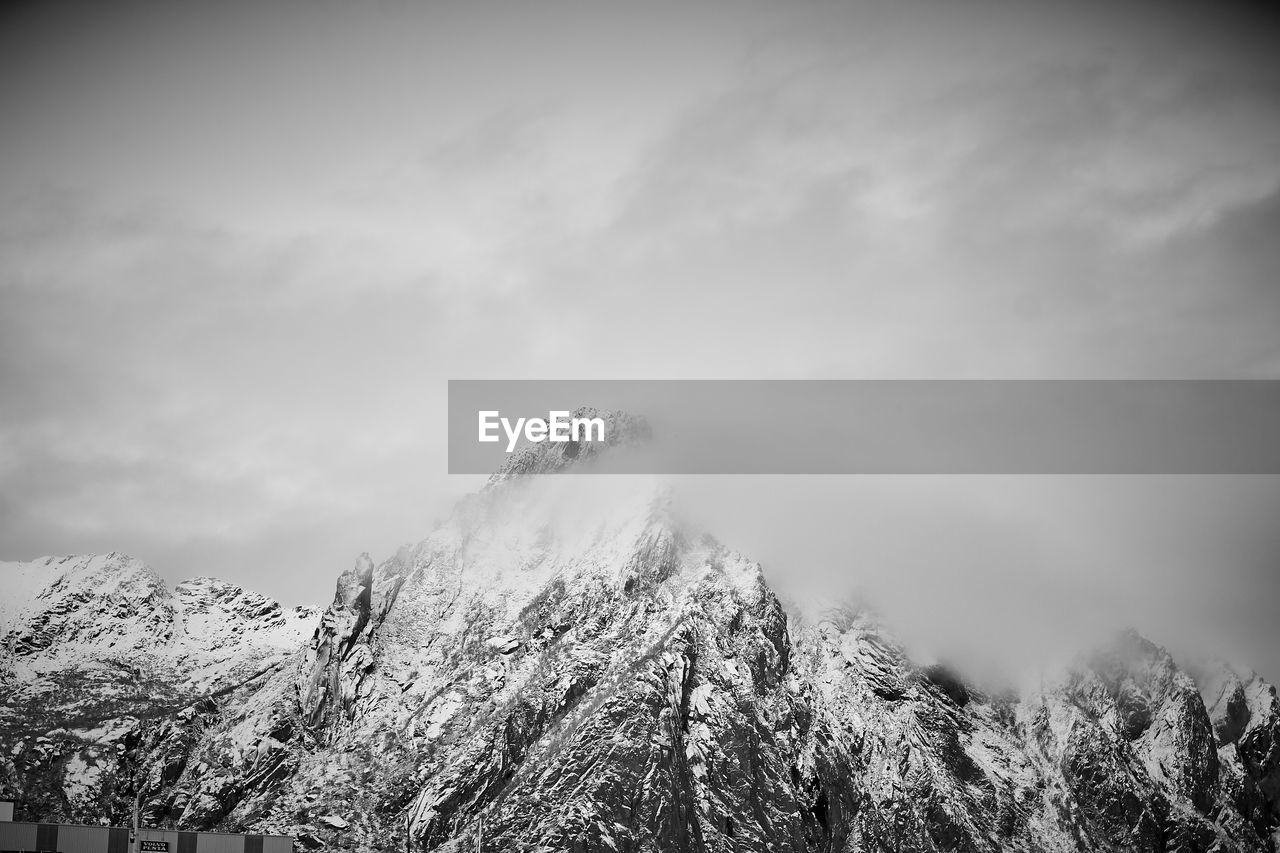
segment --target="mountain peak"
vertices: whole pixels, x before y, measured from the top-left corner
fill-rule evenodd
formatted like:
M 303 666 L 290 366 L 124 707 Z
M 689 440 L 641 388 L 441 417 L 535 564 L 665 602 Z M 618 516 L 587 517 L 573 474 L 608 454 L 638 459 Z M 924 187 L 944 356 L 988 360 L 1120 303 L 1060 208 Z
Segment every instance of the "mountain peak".
M 1275 853 L 1280 817 L 1280 703 L 1271 684 L 1234 673 L 1194 680 L 1164 649 L 1132 632 L 1081 658 L 1072 669 L 1019 695 L 977 690 L 944 664 L 915 660 L 866 606 L 829 609 L 811 624 L 788 615 L 756 564 L 677 520 L 668 493 L 642 478 L 521 478 L 521 474 L 560 470 L 602 451 L 541 445 L 516 456 L 490 483 L 518 480 L 465 500 L 428 538 L 376 566 L 365 554 L 339 580 L 333 603 L 318 617 L 284 613 L 271 601 L 221 581 L 195 578 L 158 597 L 151 611 L 95 612 L 99 598 L 69 603 L 52 594 L 23 630 L 40 632 L 41 643 L 27 643 L 13 685 L 37 684 L 5 710 L 4 725 L 25 727 L 1 780 L 22 792 L 60 791 L 37 817 L 126 814 L 136 793 L 151 825 L 289 834 L 304 848 L 630 852 L 772 850 L 800 853 L 854 849 L 1164 853 L 1173 849 Z M 644 421 L 608 411 L 613 447 L 648 435 Z M 48 708 L 88 722 L 27 737 L 50 720 Z M 81 635 L 61 629 L 87 612 Z M 78 702 L 86 684 L 99 704 Z
M 598 419 L 604 423 L 604 440 L 599 442 L 592 441 L 542 442 L 528 445 L 512 454 L 500 469 L 490 476 L 489 483 L 493 484 L 529 474 L 555 473 L 576 465 L 586 464 L 611 448 L 642 446 L 651 439 L 650 426 L 645 418 L 619 410 L 579 407 L 571 413 L 571 418 Z

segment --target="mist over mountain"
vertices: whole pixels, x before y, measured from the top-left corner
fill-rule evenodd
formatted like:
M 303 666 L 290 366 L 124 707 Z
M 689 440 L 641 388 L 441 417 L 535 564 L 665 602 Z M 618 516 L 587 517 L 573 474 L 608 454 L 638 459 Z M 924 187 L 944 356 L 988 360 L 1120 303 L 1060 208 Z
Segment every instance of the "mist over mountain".
M 1182 668 L 1163 648 L 1130 631 L 1017 689 L 994 690 L 935 660 L 914 660 L 871 611 L 835 601 L 806 613 L 782 605 L 757 564 L 683 520 L 666 485 L 644 478 L 533 476 L 576 463 L 546 444 L 519 456 L 418 543 L 377 564 L 366 556 L 338 578 L 333 602 L 323 611 L 291 610 L 237 587 L 204 578 L 169 589 L 145 566 L 120 554 L 5 564 L 0 774 L 30 819 L 124 823 L 137 794 L 148 825 L 288 834 L 302 850 L 773 851 L 1276 851 L 1280 834 L 1280 703 L 1275 688 L 1254 673 L 1221 663 Z
M 1186 446 L 1141 428 L 1095 476 L 945 474 L 924 462 L 962 433 L 956 417 L 922 410 L 889 437 L 921 437 L 907 474 L 833 476 L 828 449 L 863 448 L 866 422 L 826 406 L 709 405 L 714 449 L 812 451 L 811 476 L 548 477 L 619 457 L 575 445 L 515 453 L 501 470 L 453 468 L 454 381 L 956 381 L 1107 382 L 1280 381 L 1280 16 L 1263 3 L 737 0 L 516 3 L 63 0 L 7 4 L 0 25 L 0 555 L 0 649 L 0 796 L 18 800 L 18 819 L 129 824 L 137 801 L 148 826 L 288 834 L 298 850 L 582 853 L 1268 851 L 1280 848 L 1280 455 L 1262 408 L 1202 421 L 1158 406 L 1156 420 L 1242 461 L 1227 474 L 1127 476 L 1124 462 L 1153 448 L 1187 460 Z M 1002 449 L 1005 422 L 1053 445 L 1059 419 L 1007 402 L 974 424 Z M 661 442 L 662 413 L 603 392 L 497 407 L 516 420 L 584 402 L 646 411 Z M 746 424 L 776 427 L 777 444 L 749 437 Z

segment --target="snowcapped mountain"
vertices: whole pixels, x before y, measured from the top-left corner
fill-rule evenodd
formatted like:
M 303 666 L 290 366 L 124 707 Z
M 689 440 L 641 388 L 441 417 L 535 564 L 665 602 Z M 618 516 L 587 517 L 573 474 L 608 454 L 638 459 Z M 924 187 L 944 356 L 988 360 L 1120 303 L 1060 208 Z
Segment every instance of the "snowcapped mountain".
M 43 811 L 96 821 L 105 814 L 101 785 L 111 777 L 122 739 L 144 720 L 168 718 L 201 699 L 228 693 L 282 669 L 313 630 L 317 613 L 304 609 L 288 610 L 260 595 L 208 577 L 189 580 L 170 590 L 151 568 L 131 557 L 115 554 L 41 559 L 23 563 L 0 563 L 6 593 L 0 605 L 0 692 L 0 735 L 3 739 L 5 780 L 26 779 L 15 788 Z
M 245 667 L 259 671 L 278 665 L 311 630 L 316 614 L 306 609 L 285 610 L 273 600 L 213 578 L 193 578 L 169 590 L 151 568 L 132 558 L 114 553 L 103 556 L 48 558 L 25 563 L 0 563 L 6 585 L 6 598 L 0 608 L 0 619 L 5 627 L 4 643 L 12 664 L 13 688 L 20 697 L 40 694 L 48 702 L 47 679 L 72 671 L 124 671 L 135 680 L 149 677 L 163 681 L 176 694 L 213 692 L 252 675 Z M 114 675 L 86 692 L 97 697 L 124 686 Z
M 755 563 L 681 523 L 661 485 L 635 478 L 529 477 L 583 461 L 572 446 L 545 444 L 519 456 L 423 541 L 376 565 L 366 556 L 339 578 L 334 602 L 321 614 L 293 611 L 216 581 L 188 582 L 169 592 L 144 566 L 117 555 L 5 566 L 28 590 L 5 606 L 3 778 L 38 818 L 121 819 L 138 790 L 149 823 L 291 834 L 303 849 L 486 851 L 1276 851 L 1280 821 L 1280 702 L 1271 684 L 1219 664 L 1183 671 L 1163 649 L 1131 633 L 1021 695 L 988 695 L 939 665 L 917 665 L 867 612 L 838 609 L 806 619 L 783 608 Z

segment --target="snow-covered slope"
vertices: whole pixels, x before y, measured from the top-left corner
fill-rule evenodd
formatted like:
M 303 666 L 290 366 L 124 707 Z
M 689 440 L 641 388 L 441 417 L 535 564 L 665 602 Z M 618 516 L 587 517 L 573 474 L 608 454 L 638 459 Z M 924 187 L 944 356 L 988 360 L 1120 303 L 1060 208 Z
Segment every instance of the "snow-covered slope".
M 166 593 L 141 569 L 117 580 L 128 628 L 112 647 L 104 632 L 41 606 L 23 609 L 15 648 L 59 671 L 83 672 L 85 655 L 134 661 L 152 644 L 224 692 L 139 722 L 69 739 L 62 729 L 3 755 L 5 781 L 45 815 L 118 816 L 137 790 L 149 823 L 288 833 L 305 849 L 487 851 L 1275 851 L 1280 820 L 1280 701 L 1262 679 L 1217 665 L 1184 671 L 1160 647 L 1129 633 L 1019 695 L 988 695 L 939 665 L 916 665 L 868 612 L 837 609 L 805 619 L 782 608 L 755 563 L 682 524 L 660 485 L 634 478 L 530 477 L 582 461 L 564 446 L 542 445 L 519 457 L 424 540 L 378 565 L 366 557 L 339 578 L 334 600 L 286 666 L 237 686 L 231 657 L 196 651 L 195 635 L 262 653 L 263 666 L 280 658 L 265 650 L 294 622 L 252 595 L 207 581 Z
M 167 716 L 205 696 L 216 696 L 283 666 L 299 650 L 315 626 L 318 613 L 302 609 L 285 610 L 273 601 L 230 584 L 205 578 L 186 581 L 171 591 L 149 567 L 129 556 L 115 554 L 48 558 L 19 563 L 0 563 L 0 581 L 5 591 L 0 612 L 0 732 L 11 758 L 19 758 L 26 751 L 47 752 L 51 734 L 73 743 L 95 744 L 132 729 L 139 719 Z M 89 761 L 81 755 L 72 766 Z

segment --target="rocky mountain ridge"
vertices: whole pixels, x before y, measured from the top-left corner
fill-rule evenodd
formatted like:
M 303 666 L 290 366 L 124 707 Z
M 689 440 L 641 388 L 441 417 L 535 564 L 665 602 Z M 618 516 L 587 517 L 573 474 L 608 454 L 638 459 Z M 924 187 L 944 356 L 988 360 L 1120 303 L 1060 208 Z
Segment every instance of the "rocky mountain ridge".
M 1131 632 L 1021 695 L 986 694 L 941 666 L 916 665 L 867 611 L 838 609 L 807 619 L 782 607 L 757 564 L 681 523 L 665 488 L 636 478 L 525 476 L 576 464 L 571 447 L 543 445 L 524 454 L 421 542 L 378 564 L 364 556 L 338 580 L 334 602 L 295 636 L 288 613 L 210 582 L 166 597 L 141 574 L 103 599 L 138 623 L 125 634 L 179 647 L 177 625 L 201 625 L 215 636 L 257 636 L 218 661 L 186 651 L 195 689 L 186 705 L 145 717 L 102 702 L 96 728 L 53 728 L 3 743 L 2 778 L 42 818 L 113 819 L 140 792 L 147 822 L 193 828 L 245 829 L 294 835 L 300 849 L 550 851 L 1273 851 L 1280 842 L 1280 705 L 1275 688 L 1255 675 L 1212 664 L 1183 671 L 1163 649 Z M 82 677 L 118 653 L 86 602 L 4 613 L 7 688 L 18 697 L 37 695 L 22 679 L 54 678 L 59 666 Z M 6 699 L 8 721 L 25 707 Z M 95 775 L 82 771 L 92 748 Z M 263 673 L 240 683 L 230 673 Z
M 113 779 L 125 737 L 149 720 L 173 717 L 194 703 L 234 692 L 285 666 L 314 628 L 317 612 L 301 608 L 287 609 L 258 594 L 212 578 L 194 578 L 169 589 L 154 571 L 133 557 L 115 554 L 40 559 L 23 563 L 0 563 L 6 591 L 0 610 L 0 736 L 5 784 L 45 813 L 94 822 L 112 813 L 106 805 L 116 787 Z

